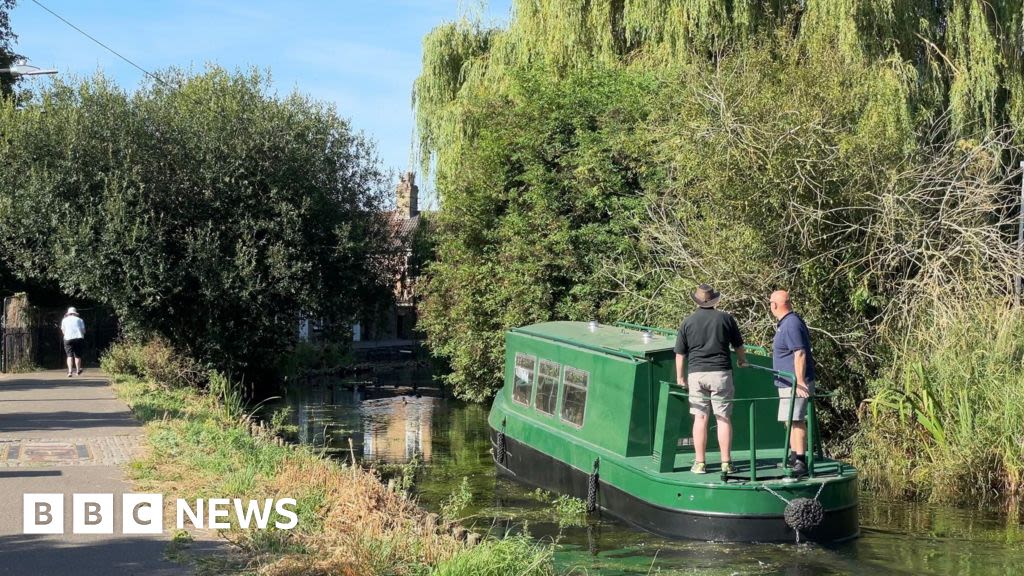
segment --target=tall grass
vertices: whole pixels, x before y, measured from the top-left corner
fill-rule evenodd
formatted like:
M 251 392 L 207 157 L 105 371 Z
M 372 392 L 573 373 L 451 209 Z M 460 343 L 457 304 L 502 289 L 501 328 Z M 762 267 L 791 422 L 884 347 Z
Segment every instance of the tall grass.
M 872 396 L 861 408 L 862 429 L 855 441 L 854 459 L 869 486 L 889 494 L 957 504 L 967 500 L 987 502 L 1020 494 L 1024 476 L 1024 309 L 1007 302 L 981 303 L 957 303 L 933 310 L 896 348 L 895 359 L 888 373 L 871 384 Z
M 438 564 L 431 573 L 431 576 L 553 576 L 552 547 L 535 542 L 527 536 L 521 534 L 500 539 L 490 540 L 462 554 L 457 555 Z

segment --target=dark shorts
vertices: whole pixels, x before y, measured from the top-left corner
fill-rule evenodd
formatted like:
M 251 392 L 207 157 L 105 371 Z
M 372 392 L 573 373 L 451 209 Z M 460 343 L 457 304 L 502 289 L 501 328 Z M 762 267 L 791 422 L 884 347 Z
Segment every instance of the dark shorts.
M 72 358 L 70 357 L 80 358 L 83 356 L 84 348 L 84 339 L 80 338 L 69 340 L 64 340 L 64 348 L 67 357 Z

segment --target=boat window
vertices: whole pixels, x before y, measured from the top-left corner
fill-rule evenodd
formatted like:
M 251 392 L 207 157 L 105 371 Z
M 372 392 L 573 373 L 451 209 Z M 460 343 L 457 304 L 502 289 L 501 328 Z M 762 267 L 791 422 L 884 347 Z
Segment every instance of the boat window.
M 565 368 L 561 415 L 562 419 L 579 427 L 583 425 L 589 375 L 587 372 L 569 367 Z
M 529 406 L 532 389 L 536 362 L 536 358 L 533 356 L 517 353 L 515 359 L 515 367 L 513 395 L 513 399 L 518 402 Z
M 546 360 L 541 360 L 539 365 L 538 382 L 538 386 L 535 401 L 535 407 L 540 411 L 549 414 L 554 415 L 556 406 L 558 383 L 561 369 L 561 364 Z

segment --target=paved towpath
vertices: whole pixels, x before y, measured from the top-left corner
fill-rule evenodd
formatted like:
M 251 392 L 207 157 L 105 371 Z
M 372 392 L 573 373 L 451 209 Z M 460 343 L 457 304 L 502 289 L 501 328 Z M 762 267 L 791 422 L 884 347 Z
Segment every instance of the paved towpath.
M 143 442 L 143 430 L 124 403 L 117 399 L 107 380 L 95 369 L 87 369 L 83 375 L 68 379 L 64 370 L 0 376 L 0 507 L 0 575 L 90 575 L 165 575 L 188 573 L 188 567 L 165 560 L 164 555 L 169 539 L 168 535 L 142 536 L 121 534 L 120 507 L 121 493 L 132 491 L 123 468 Z M 71 500 L 72 493 L 113 493 L 115 505 L 114 535 L 72 535 Z M 24 535 L 22 524 L 23 493 L 60 493 L 65 495 L 65 535 Z

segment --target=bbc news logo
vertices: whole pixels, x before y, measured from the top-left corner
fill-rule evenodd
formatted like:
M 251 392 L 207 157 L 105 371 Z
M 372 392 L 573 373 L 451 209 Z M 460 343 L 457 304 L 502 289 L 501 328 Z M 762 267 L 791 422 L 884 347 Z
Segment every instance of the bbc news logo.
M 291 498 L 255 500 L 212 498 L 195 500 L 194 504 L 186 499 L 176 499 L 176 527 L 183 530 L 188 523 L 195 528 L 230 529 L 233 515 L 236 526 L 242 529 L 267 529 L 275 511 L 278 517 L 272 525 L 279 530 L 289 530 L 297 526 L 296 500 Z M 114 494 L 105 493 L 73 494 L 71 500 L 72 534 L 113 534 L 116 514 Z M 120 501 L 121 534 L 161 534 L 164 528 L 163 494 L 123 494 Z M 23 534 L 65 534 L 64 517 L 65 494 L 56 493 L 23 494 Z

